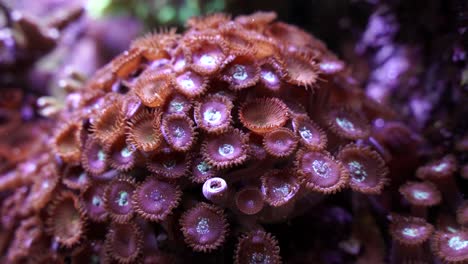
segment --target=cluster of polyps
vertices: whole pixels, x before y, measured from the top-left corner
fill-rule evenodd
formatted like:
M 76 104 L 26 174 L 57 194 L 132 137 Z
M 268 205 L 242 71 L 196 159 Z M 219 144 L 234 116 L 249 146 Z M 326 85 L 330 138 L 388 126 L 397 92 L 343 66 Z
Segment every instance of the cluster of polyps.
M 379 194 L 387 182 L 387 169 L 376 140 L 370 140 L 371 127 L 369 121 L 385 114 L 375 101 L 368 100 L 354 84 L 345 66 L 317 39 L 293 26 L 275 21 L 273 13 L 257 13 L 232 20 L 223 14 L 189 20 L 186 34 L 178 35 L 173 31 L 151 34 L 134 41 L 130 48 L 101 69 L 81 90 L 68 96 L 67 107 L 59 116 L 60 126 L 52 139 L 53 154 L 59 159 L 49 161 L 56 166 L 59 182 L 54 184 L 47 224 L 48 235 L 62 247 L 61 253 L 80 258 L 104 253 L 105 259 L 125 263 L 158 258 L 175 258 L 178 253 L 188 250 L 210 252 L 221 249 L 231 238 L 228 234 L 240 234 L 235 256 L 236 263 L 280 263 L 278 243 L 273 235 L 262 230 L 261 223 L 282 222 L 307 208 L 307 203 L 298 203 L 318 195 L 333 194 L 349 186 L 353 191 L 368 194 Z M 164 247 L 184 242 L 188 247 Z

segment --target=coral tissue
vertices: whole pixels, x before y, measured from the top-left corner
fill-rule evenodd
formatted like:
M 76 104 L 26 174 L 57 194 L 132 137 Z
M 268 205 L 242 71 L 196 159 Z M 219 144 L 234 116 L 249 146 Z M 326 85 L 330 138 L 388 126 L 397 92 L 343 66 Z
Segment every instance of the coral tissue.
M 184 35 L 171 30 L 149 34 L 133 42 L 129 48 L 101 69 L 79 89 L 69 92 L 63 109 L 53 119 L 57 129 L 49 137 L 49 146 L 0 178 L 2 221 L 0 248 L 5 254 L 3 261 L 9 263 L 189 263 L 194 261 L 248 263 L 277 263 L 294 258 L 294 249 L 281 241 L 288 221 L 323 206 L 313 207 L 339 192 L 356 194 L 358 198 L 380 194 L 389 181 L 388 161 L 400 139 L 398 133 L 392 133 L 396 141 L 374 133 L 371 125 L 374 120 L 388 117 L 390 111 L 369 98 L 356 86 L 348 68 L 319 40 L 294 26 L 275 21 L 275 14 L 259 12 L 232 20 L 227 16 L 219 14 L 189 20 Z M 468 231 L 461 230 L 452 232 L 436 231 L 425 219 L 427 207 L 439 204 L 441 193 L 430 181 L 444 181 L 449 188 L 444 167 L 453 166 L 452 158 L 448 157 L 417 172 L 427 182 L 409 183 L 399 190 L 409 200 L 419 218 L 394 215 L 390 228 L 396 259 L 402 263 L 423 263 L 427 257 L 419 251 L 432 245 L 435 255 L 444 261 L 456 263 L 466 261 L 468 254 Z M 305 243 L 301 252 L 311 252 L 303 258 L 308 264 L 317 260 L 321 246 Z M 346 214 L 335 210 L 340 219 L 346 219 Z M 460 209 L 459 218 L 464 219 L 464 212 Z M 354 232 L 356 238 L 364 233 Z

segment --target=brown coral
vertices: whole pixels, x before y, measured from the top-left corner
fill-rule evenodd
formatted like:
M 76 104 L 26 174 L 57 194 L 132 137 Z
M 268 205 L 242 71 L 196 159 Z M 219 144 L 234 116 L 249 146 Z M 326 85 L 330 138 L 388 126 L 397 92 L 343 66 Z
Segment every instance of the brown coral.
M 57 133 L 53 140 L 53 144 L 55 148 L 56 153 L 63 159 L 67 162 L 74 163 L 78 162 L 80 158 L 81 152 L 80 133 L 81 129 L 81 125 L 76 123 L 68 123 L 61 128 Z
M 242 106 L 239 112 L 239 118 L 242 124 L 249 129 L 254 132 L 259 133 L 265 133 L 271 131 L 284 125 L 288 119 L 288 107 L 280 99 L 276 98 L 260 98 L 247 103 Z
M 124 132 L 124 114 L 120 103 L 115 103 L 106 108 L 102 112 L 93 122 L 91 128 L 94 137 L 102 144 L 113 142 L 118 136 Z
M 66 107 L 49 118 L 60 125 L 51 139 L 51 146 L 31 145 L 32 152 L 24 151 L 27 140 L 9 135 L 7 144 L 0 137 L 1 177 L 2 232 L 0 239 L 0 250 L 18 225 L 17 234 L 26 233 L 35 241 L 37 236 L 33 225 L 41 226 L 37 219 L 47 216 L 48 231 L 36 246 L 48 254 L 29 251 L 26 255 L 37 254 L 36 260 L 55 262 L 67 260 L 88 262 L 92 259 L 107 263 L 148 263 L 162 261 L 194 262 L 199 259 L 184 259 L 194 251 L 200 252 L 210 261 L 217 261 L 219 256 L 235 254 L 235 263 L 280 263 L 279 246 L 273 235 L 287 225 L 295 233 L 295 224 L 319 210 L 331 203 L 353 197 L 345 205 L 361 211 L 353 200 L 364 197 L 353 192 L 382 194 L 382 200 L 394 199 L 382 191 L 387 181 L 387 162 L 401 157 L 411 131 L 397 122 L 379 120 L 391 116 L 364 95 L 351 81 L 350 70 L 317 39 L 296 27 L 276 21 L 274 13 L 259 12 L 231 20 L 230 16 L 219 14 L 189 20 L 187 33 L 179 35 L 173 29 L 152 33 L 134 41 L 129 49 L 107 64 L 83 85 L 70 91 Z M 11 113 L 9 104 L 3 100 L 0 106 L 0 135 L 21 126 L 17 115 Z M 311 254 L 330 251 L 346 242 L 317 243 L 312 238 L 304 243 L 304 249 Z M 448 161 L 449 174 L 426 173 L 427 166 L 421 167 L 417 174 L 423 178 L 447 177 L 455 174 Z M 285 248 L 287 261 L 297 244 L 281 233 L 279 236 L 292 246 Z M 45 156 L 17 165 L 29 153 L 45 152 Z M 383 122 L 394 129 L 372 129 L 367 117 L 376 123 Z M 382 208 L 380 198 L 373 197 L 368 200 L 377 208 Z M 346 231 L 335 239 L 353 240 Z M 335 196 L 328 196 L 345 188 L 349 184 L 352 189 Z M 238 244 L 234 253 L 232 241 L 241 233 Z M 446 158 L 435 169 L 445 171 Z M 56 251 L 54 242 L 63 247 Z M 324 209 L 323 219 L 330 213 Z M 357 253 L 348 258 L 360 258 Z M 314 256 L 304 261 L 315 261 Z M 359 223 L 368 221 L 365 216 Z M 441 252 L 439 258 L 447 259 Z M 276 224 L 262 226 L 267 222 Z
M 70 247 L 80 242 L 85 231 L 85 221 L 81 206 L 78 201 L 78 198 L 73 194 L 69 192 L 64 192 L 59 195 L 50 206 L 48 212 L 48 223 L 47 221 L 49 232 L 51 233 L 58 243 L 66 247 Z
M 146 152 L 156 150 L 160 146 L 162 137 L 160 130 L 161 114 L 157 111 L 145 111 L 138 114 L 131 119 L 130 120 L 128 126 L 128 135 L 127 139 L 130 145 L 134 146 L 136 148 Z

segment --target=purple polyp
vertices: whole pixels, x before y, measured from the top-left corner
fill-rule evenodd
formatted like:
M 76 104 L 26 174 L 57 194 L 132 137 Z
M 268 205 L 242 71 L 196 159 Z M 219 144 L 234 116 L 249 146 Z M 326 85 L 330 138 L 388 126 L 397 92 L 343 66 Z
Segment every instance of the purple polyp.
M 169 121 L 168 120 L 167 131 L 162 132 L 166 138 L 168 143 L 177 148 L 181 148 L 182 149 L 188 147 L 192 144 L 193 140 L 193 134 L 191 128 L 191 124 L 187 120 L 183 119 L 174 119 Z
M 92 220 L 97 221 L 105 220 L 107 213 L 106 209 L 104 207 L 104 203 L 103 198 L 102 196 L 104 192 L 104 188 L 100 185 L 96 185 L 91 187 L 90 188 L 84 195 L 84 198 L 86 203 L 86 207 L 88 214 Z
M 209 179 L 203 184 L 202 191 L 202 192 L 205 198 L 213 202 L 218 204 L 223 202 L 225 199 L 227 195 L 228 191 L 228 187 L 226 182 L 224 179 L 217 177 Z

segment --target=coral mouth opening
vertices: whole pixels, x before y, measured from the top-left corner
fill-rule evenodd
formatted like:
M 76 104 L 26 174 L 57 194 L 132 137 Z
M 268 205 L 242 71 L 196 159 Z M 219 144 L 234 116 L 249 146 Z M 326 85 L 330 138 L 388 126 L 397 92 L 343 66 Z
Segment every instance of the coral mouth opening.
M 190 98 L 194 97 L 199 96 L 205 92 L 207 87 L 207 79 L 204 77 L 192 71 L 186 71 L 176 77 L 174 82 L 177 90 L 184 95 Z
M 218 134 L 224 132 L 228 129 L 231 122 L 231 110 L 233 106 L 232 102 L 229 101 L 227 97 L 219 95 L 215 95 L 207 97 L 197 104 L 195 108 L 194 113 L 195 120 L 198 126 L 209 133 L 213 133 Z
M 131 263 L 135 261 L 138 257 L 141 252 L 143 245 L 143 241 L 142 239 L 143 235 L 141 231 L 136 224 L 132 223 L 121 224 L 113 223 L 106 237 L 105 245 L 107 254 L 109 258 L 115 259 L 119 261 L 119 263 Z
M 415 217 L 405 217 L 397 215 L 392 215 L 392 222 L 390 225 L 390 233 L 395 240 L 404 245 L 413 246 L 423 245 L 422 244 L 429 240 L 434 230 L 433 226 L 425 221 L 424 219 Z
M 345 187 L 348 183 L 349 173 L 340 161 L 335 160 L 330 154 L 323 152 L 301 151 L 298 155 L 297 168 L 307 188 L 325 193 L 333 193 L 338 191 Z
M 235 264 L 254 263 L 266 263 L 277 264 L 281 263 L 281 259 L 279 253 L 279 248 L 278 243 L 274 237 L 270 234 L 263 231 L 253 231 L 248 233 L 240 238 L 236 248 L 235 259 Z
M 136 208 L 136 212 L 144 218 L 151 221 L 162 221 L 167 217 L 178 204 L 182 194 L 178 187 L 173 184 L 155 179 L 150 178 L 138 186 L 134 194 L 132 202 Z
M 263 209 L 264 205 L 263 198 L 261 192 L 257 188 L 253 187 L 246 187 L 241 190 L 236 194 L 235 201 L 237 208 L 243 213 L 247 215 L 253 215 L 259 213 Z
M 328 112 L 326 116 L 326 121 L 330 129 L 337 135 L 344 138 L 349 139 L 360 139 L 365 138 L 369 135 L 370 131 L 370 127 L 367 121 L 362 113 L 356 110 L 346 109 L 333 109 Z
M 385 165 L 385 163 L 378 153 L 367 147 L 358 146 L 353 144 L 349 144 L 342 149 L 338 154 L 338 158 L 348 169 L 350 176 L 350 180 L 349 184 L 352 189 L 356 191 L 371 194 L 379 194 L 388 180 L 386 177 L 388 173 L 388 169 Z
M 105 172 L 108 166 L 108 155 L 105 150 L 97 141 L 92 139 L 88 139 L 85 146 L 82 156 L 82 164 L 85 170 L 90 173 L 91 177 L 98 180 L 101 179 L 101 175 Z
M 203 183 L 207 180 L 215 176 L 217 172 L 217 170 L 213 167 L 201 157 L 197 157 L 194 161 L 192 167 L 192 172 L 190 176 L 190 178 L 193 182 L 198 183 Z
M 147 162 L 147 166 L 148 170 L 154 173 L 156 177 L 160 177 L 168 179 L 176 179 L 186 175 L 191 165 L 190 157 L 180 152 L 174 152 L 170 153 L 163 153 L 157 154 L 150 158 Z
M 462 263 L 468 259 L 468 230 L 464 229 L 456 232 L 451 233 L 447 233 L 442 231 L 437 231 L 434 235 L 431 242 L 431 246 L 434 253 L 442 260 L 449 263 Z
M 314 150 L 321 150 L 325 148 L 327 143 L 327 136 L 325 132 L 316 124 L 308 118 L 304 116 L 299 116 L 294 118 L 292 123 L 294 131 L 298 134 L 302 144 L 309 149 Z
M 81 196 L 82 204 L 83 202 L 83 207 L 88 217 L 93 221 L 100 222 L 104 222 L 107 218 L 108 214 L 104 204 L 105 185 L 99 184 L 95 184 L 90 186 L 89 186 Z
M 275 157 L 280 157 L 278 158 L 286 157 L 292 154 L 296 148 L 298 142 L 294 133 L 290 130 L 286 128 L 279 128 L 270 132 L 265 135 L 263 141 L 263 145 L 267 153 Z
M 197 47 L 192 49 L 192 68 L 199 73 L 205 75 L 209 75 L 214 73 L 218 71 L 221 67 L 226 57 L 223 51 L 223 48 L 214 41 L 203 41 L 196 43 Z
M 109 159 L 110 166 L 115 169 L 121 171 L 127 171 L 133 168 L 136 162 L 136 150 L 131 145 L 127 144 L 125 136 L 121 136 L 114 142 L 108 147 Z
M 224 168 L 228 168 L 243 163 L 247 158 L 247 150 L 246 139 L 244 134 L 238 130 L 232 130 L 218 136 L 209 137 L 204 144 L 202 152 L 205 160 L 212 166 L 220 169 Z
M 429 182 L 412 182 L 410 181 L 401 186 L 399 190 L 403 197 L 413 205 L 417 206 L 421 206 L 425 207 L 438 205 L 442 201 L 442 196 L 440 192 L 435 185 Z
M 174 150 L 184 152 L 188 151 L 191 148 L 195 141 L 195 125 L 193 121 L 185 115 L 177 114 L 171 114 L 164 117 L 161 129 L 164 137 L 166 141 Z
M 223 71 L 222 79 L 229 83 L 231 90 L 241 90 L 253 86 L 258 82 L 259 78 L 259 73 L 260 69 L 253 59 L 247 56 L 237 56 L 234 60 L 229 63 Z
M 278 207 L 286 204 L 293 200 L 300 188 L 300 183 L 297 178 L 292 171 L 288 170 L 274 170 L 264 174 L 261 178 L 262 183 L 261 188 L 262 193 L 265 200 L 268 204 L 274 207 Z
M 180 219 L 181 227 L 186 243 L 196 251 L 209 252 L 221 246 L 224 242 L 228 226 L 226 219 L 222 210 L 213 205 L 209 205 L 205 203 L 199 203 L 193 208 L 185 212 Z
M 124 177 L 120 177 L 108 184 L 105 191 L 105 200 L 104 198 L 105 207 L 109 213 L 110 218 L 116 222 L 120 223 L 124 223 L 133 217 L 132 196 L 135 189 L 135 185 L 132 179 Z

